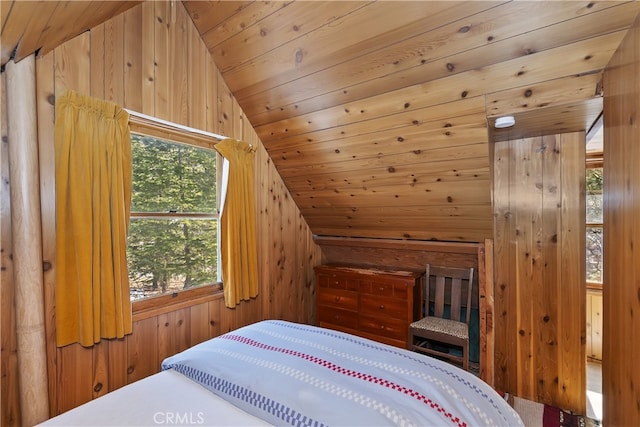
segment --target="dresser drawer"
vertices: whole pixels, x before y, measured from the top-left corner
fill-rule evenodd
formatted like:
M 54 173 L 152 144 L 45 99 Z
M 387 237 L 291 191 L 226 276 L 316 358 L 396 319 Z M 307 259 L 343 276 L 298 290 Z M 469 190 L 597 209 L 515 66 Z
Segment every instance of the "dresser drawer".
M 317 312 L 318 319 L 321 324 L 328 324 L 342 326 L 355 330 L 358 328 L 358 312 L 345 310 L 332 307 L 319 306 Z
M 360 280 L 346 277 L 335 274 L 319 274 L 318 277 L 318 288 L 330 288 L 347 290 L 352 291 L 359 291 Z
M 384 318 L 407 319 L 407 301 L 399 299 L 379 296 L 375 295 L 364 294 L 360 296 L 360 312 L 366 314 L 377 316 Z
M 359 321 L 358 325 L 360 330 L 366 332 L 400 340 L 406 342 L 408 331 L 408 326 L 406 322 L 400 319 L 388 318 L 377 316 L 361 314 L 359 317 Z
M 347 310 L 358 311 L 358 295 L 356 292 L 339 289 L 327 288 L 318 288 L 317 301 L 319 306 L 328 306 Z
M 408 286 L 406 282 L 393 283 L 397 281 L 395 281 L 388 280 L 390 281 L 361 281 L 359 289 L 361 294 L 368 294 L 392 297 L 405 299 L 409 296 L 408 290 L 413 291 L 410 283 Z

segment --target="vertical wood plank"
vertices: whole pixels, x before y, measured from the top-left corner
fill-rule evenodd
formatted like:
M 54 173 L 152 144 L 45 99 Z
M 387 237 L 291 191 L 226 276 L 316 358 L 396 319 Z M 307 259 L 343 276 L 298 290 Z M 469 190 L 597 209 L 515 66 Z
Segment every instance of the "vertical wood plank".
M 104 24 L 105 30 L 104 69 L 104 99 L 123 106 L 125 101 L 124 90 L 124 15 L 118 15 L 109 20 Z
M 187 55 L 188 77 L 188 101 L 187 105 L 188 125 L 198 129 L 207 130 L 207 82 L 205 81 L 207 73 L 207 64 L 209 53 L 201 39 L 197 30 L 194 25 L 187 25 Z
M 232 123 L 233 111 L 232 95 L 229 89 L 221 75 L 216 68 L 217 91 L 216 89 L 217 101 L 217 129 L 216 133 L 233 138 L 233 127 Z
M 90 59 L 90 33 L 87 32 L 69 41 L 55 49 L 55 65 L 56 69 L 55 78 L 55 89 L 56 95 L 60 95 L 64 90 L 69 89 L 77 91 L 83 94 L 89 94 L 91 89 L 90 78 L 91 74 Z
M 561 178 L 560 148 L 555 135 L 543 137 L 543 143 L 546 147 L 543 166 L 544 170 L 543 209 L 543 225 L 544 229 L 543 242 L 544 271 L 541 286 L 541 310 L 540 335 L 538 339 L 540 351 L 539 356 L 539 364 L 542 368 L 538 374 L 544 385 L 543 390 L 544 394 L 541 398 L 542 402 L 550 403 L 558 400 L 559 383 L 557 378 L 559 356 L 558 351 L 558 324 L 560 316 L 558 285 L 561 281 L 561 252 L 558 244 L 561 234 L 558 226 L 562 223 L 561 198 L 562 191 Z
M 143 101 L 142 88 L 144 84 L 143 79 L 143 63 L 142 58 L 144 54 L 142 47 L 143 28 L 142 13 L 143 5 L 138 5 L 125 12 L 123 17 L 124 21 L 123 23 L 124 29 L 123 42 L 124 80 L 123 84 L 124 88 L 124 107 L 131 110 L 139 112 L 143 112 Z
M 8 426 L 16 426 L 21 425 L 18 382 L 17 350 L 16 335 L 12 254 L 11 220 L 10 179 L 9 181 L 7 110 L 6 87 L 6 73 L 0 73 L 0 131 L 2 138 L 2 145 L 0 151 L 0 170 L 2 177 L 0 185 L 0 224 L 2 248 L 1 254 L 0 291 L 2 297 L 0 304 L 0 326 L 2 332 L 0 336 L 1 352 L 0 367 L 3 373 L 0 379 L 0 383 L 2 390 L 2 398 L 0 402 L 0 424 Z
M 640 338 L 640 300 L 639 296 L 640 266 L 637 249 L 640 242 L 640 222 L 637 217 L 640 210 L 640 159 L 638 119 L 640 103 L 640 16 L 635 21 L 605 70 L 603 82 L 605 88 L 604 107 L 604 210 L 603 345 L 603 362 L 602 369 L 603 391 L 603 425 L 635 425 L 640 416 L 640 397 L 637 390 L 640 379 L 639 351 L 637 343 Z
M 105 91 L 105 25 L 103 24 L 93 28 L 90 32 L 90 80 L 91 84 L 90 95 L 99 99 L 104 99 Z
M 192 346 L 207 340 L 210 336 L 209 313 L 209 303 L 203 303 L 193 306 L 189 310 L 189 320 L 190 326 L 189 345 Z
M 156 117 L 156 93 L 155 89 L 156 73 L 156 67 L 155 60 L 156 56 L 155 35 L 156 18 L 155 11 L 156 2 L 145 2 L 141 4 L 142 12 L 142 30 L 141 51 L 137 53 L 141 56 L 142 75 L 141 88 L 142 95 L 141 99 L 142 113 Z
M 92 349 L 87 349 L 78 344 L 72 344 L 58 349 L 58 357 L 57 378 L 56 382 L 62 391 L 57 394 L 58 398 L 57 410 L 59 414 L 89 401 L 93 398 L 93 384 L 92 380 L 93 362 L 93 353 Z M 84 373 L 84 375 L 77 375 L 78 371 Z
M 562 325 L 559 329 L 560 361 L 560 393 L 559 400 L 565 403 L 565 407 L 580 413 L 586 413 L 586 381 L 585 338 L 586 320 L 584 306 L 586 300 L 585 243 L 586 238 L 585 231 L 585 136 L 584 132 L 561 134 L 562 189 L 562 237 L 561 242 L 562 264 L 562 278 L 559 296 L 563 306 Z M 580 304 L 571 304 L 572 301 L 580 301 Z
M 153 317 L 135 322 L 133 323 L 133 333 L 127 338 L 127 357 L 128 361 L 127 374 L 127 382 L 131 383 L 150 375 L 159 371 L 159 355 L 158 357 L 159 348 L 158 327 L 159 321 L 158 317 Z
M 113 339 L 109 341 L 108 354 L 108 391 L 113 391 L 127 384 L 127 371 L 128 367 L 127 362 L 127 338 L 123 338 L 121 339 Z
M 93 364 L 92 387 L 93 394 L 92 399 L 102 396 L 109 392 L 109 346 L 110 344 L 108 340 L 102 340 L 99 344 L 94 345 L 92 353 L 93 353 Z
M 54 51 L 36 59 L 38 135 L 39 151 L 40 188 L 43 252 L 43 263 L 48 266 L 43 273 L 44 287 L 45 316 L 48 368 L 50 415 L 57 413 L 56 359 L 57 351 L 55 340 L 55 286 L 56 264 L 55 233 L 55 169 L 54 136 L 55 112 Z

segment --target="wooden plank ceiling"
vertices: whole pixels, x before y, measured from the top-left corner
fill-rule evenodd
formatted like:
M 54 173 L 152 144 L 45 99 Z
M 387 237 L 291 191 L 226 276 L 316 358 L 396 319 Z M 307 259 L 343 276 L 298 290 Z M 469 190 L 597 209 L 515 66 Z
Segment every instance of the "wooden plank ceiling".
M 640 2 L 594 1 L 442 1 L 284 1 L 262 2 L 230 1 L 182 1 L 248 121 L 254 126 L 312 231 L 322 235 L 475 241 L 494 236 L 491 204 L 490 141 L 587 129 L 601 111 L 601 88 L 599 84 L 603 70 L 640 10 Z M 16 54 L 51 45 L 68 38 L 55 18 L 57 9 L 77 9 L 76 31 L 101 18 L 98 11 L 117 13 L 135 2 L 98 2 L 100 7 L 75 6 L 76 2 L 35 2 L 50 15 L 45 24 L 19 2 L 2 1 L 2 59 L 5 63 L 5 34 L 24 34 L 9 40 L 20 41 Z M 517 123 L 512 129 L 496 131 L 491 128 L 496 116 L 514 113 Z M 25 22 L 38 21 L 33 33 L 24 31 L 16 14 Z M 27 46 L 22 47 L 23 40 L 40 40 Z

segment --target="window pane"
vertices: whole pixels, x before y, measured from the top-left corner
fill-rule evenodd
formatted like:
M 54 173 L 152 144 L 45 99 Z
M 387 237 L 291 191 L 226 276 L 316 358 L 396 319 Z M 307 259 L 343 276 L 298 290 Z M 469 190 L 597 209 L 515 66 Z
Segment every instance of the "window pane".
M 586 224 L 603 224 L 603 194 L 586 194 Z
M 197 286 L 214 283 L 217 281 L 217 220 L 158 219 L 131 218 L 128 241 L 128 261 L 131 295 L 132 300 L 173 292 Z
M 588 168 L 586 171 L 586 223 L 603 223 L 603 168 Z
M 602 258 L 603 250 L 603 232 L 602 228 L 588 227 L 587 229 L 586 242 L 586 278 L 588 282 L 598 283 L 602 283 L 603 257 Z
M 216 213 L 216 155 L 214 151 L 172 142 L 159 140 L 155 138 L 132 134 L 132 161 L 133 167 L 132 212 L 183 212 Z

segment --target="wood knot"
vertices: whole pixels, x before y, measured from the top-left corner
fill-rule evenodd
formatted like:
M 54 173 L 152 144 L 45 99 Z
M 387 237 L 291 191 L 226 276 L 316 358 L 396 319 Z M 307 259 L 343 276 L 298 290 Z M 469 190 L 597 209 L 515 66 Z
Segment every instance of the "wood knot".
M 93 390 L 97 393 L 101 391 L 103 387 L 103 384 L 99 382 L 94 386 Z
M 450 63 L 447 63 L 446 66 L 448 70 L 449 71 L 451 72 L 455 70 L 455 68 L 454 64 Z
M 393 166 L 389 166 L 387 170 L 389 173 L 393 173 L 397 171 L 396 170 Z
M 400 137 L 397 138 L 397 141 L 400 142 L 404 142 L 404 138 L 400 136 Z
M 136 369 L 132 366 L 129 366 L 127 369 L 127 374 L 131 375 L 134 371 Z
M 532 91 L 531 89 L 527 89 L 524 94 L 525 97 L 531 97 L 532 95 Z
M 462 98 L 466 98 L 468 94 L 468 90 L 467 92 L 466 90 L 462 92 L 461 95 Z
M 469 25 L 467 25 L 462 27 L 457 31 L 460 33 L 467 33 L 469 30 L 470 32 L 471 26 Z
M 43 260 L 43 271 L 45 272 L 51 270 L 52 266 L 51 262 L 45 260 L 44 262 Z

